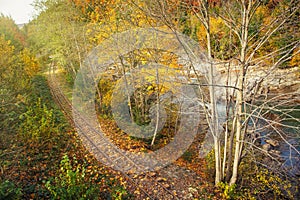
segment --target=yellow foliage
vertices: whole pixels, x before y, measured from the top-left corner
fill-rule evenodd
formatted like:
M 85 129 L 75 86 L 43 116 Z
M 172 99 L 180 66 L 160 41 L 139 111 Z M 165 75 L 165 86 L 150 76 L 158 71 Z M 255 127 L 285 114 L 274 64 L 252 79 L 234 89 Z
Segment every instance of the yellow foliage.
M 299 47 L 294 50 L 292 58 L 290 62 L 290 66 L 295 67 L 297 66 L 300 67 L 300 52 L 299 54 L 300 49 Z
M 148 26 L 155 21 L 149 18 L 146 14 L 135 5 L 126 1 L 116 0 L 108 5 L 104 14 L 101 9 L 96 6 L 93 11 L 89 13 L 90 24 L 89 22 L 88 27 L 87 32 L 88 38 L 92 43 L 99 44 L 104 40 L 116 33 L 125 31 L 134 28 Z M 140 6 L 143 6 L 143 1 L 138 0 L 134 3 Z
M 220 31 L 226 29 L 226 25 L 225 25 L 223 20 L 219 17 L 215 18 L 216 17 L 211 17 L 210 20 L 210 32 L 212 36 L 216 36 L 216 38 L 221 38 L 226 34 L 224 31 Z M 197 37 L 202 47 L 206 47 L 207 44 L 206 31 L 205 27 L 201 24 L 199 24 L 197 31 Z
M 201 23 L 198 28 L 198 30 L 196 34 L 200 44 L 202 47 L 206 47 L 207 43 L 206 32 L 205 28 Z
M 256 9 L 256 10 L 255 14 L 261 16 L 265 18 L 266 17 L 270 15 L 270 11 L 267 6 L 262 5 L 260 6 Z
M 225 25 L 223 20 L 220 17 L 216 18 L 212 17 L 210 21 L 210 30 L 212 34 L 216 34 L 220 32 L 220 30 L 224 30 Z
M 266 169 L 261 169 L 257 174 L 256 176 L 252 177 L 251 183 L 255 184 L 255 189 L 256 187 L 254 194 L 256 194 L 266 192 L 271 192 L 276 196 L 286 196 L 286 195 L 290 198 L 292 198 L 292 190 L 291 192 L 292 187 L 291 183 L 288 181 L 286 181 L 281 178 L 277 175 L 274 174 L 270 172 Z M 285 192 L 286 194 L 283 193 Z
M 237 196 L 236 191 L 236 185 L 234 185 L 230 186 L 230 185 L 226 183 L 220 182 L 218 185 L 218 186 L 222 191 L 221 195 L 223 198 L 224 199 L 236 199 Z
M 13 48 L 15 47 L 11 45 L 11 41 L 10 40 L 6 41 L 4 37 L 4 35 L 0 36 L 0 55 L 1 59 L 7 55 L 11 55 L 13 52 L 15 48 Z
M 99 83 L 99 87 L 102 97 L 102 102 L 104 106 L 109 107 L 110 104 L 112 99 L 113 87 L 114 82 L 108 78 L 107 77 L 103 77 L 105 78 L 100 79 Z
M 11 43 L 10 41 L 6 41 L 4 37 L 0 35 L 0 72 L 1 70 L 0 77 L 0 81 L 10 80 L 13 78 L 17 78 L 15 77 L 9 77 L 14 75 L 13 74 L 13 73 L 15 65 L 15 58 L 14 53 L 15 47 L 11 45 Z
M 20 54 L 21 61 L 23 62 L 24 66 L 24 70 L 27 76 L 32 77 L 37 74 L 37 73 L 40 69 L 39 63 L 38 62 L 36 58 L 32 55 L 28 49 L 24 49 Z

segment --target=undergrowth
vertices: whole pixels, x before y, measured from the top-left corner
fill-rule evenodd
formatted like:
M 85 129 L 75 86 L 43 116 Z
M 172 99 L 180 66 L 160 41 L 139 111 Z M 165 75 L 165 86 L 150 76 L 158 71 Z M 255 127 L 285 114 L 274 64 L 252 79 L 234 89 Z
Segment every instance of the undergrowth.
M 97 162 L 84 147 L 77 135 L 68 124 L 63 114 L 53 100 L 45 77 L 41 75 L 36 75 L 31 81 L 31 88 L 29 93 L 24 94 L 24 106 L 21 113 L 15 122 L 18 128 L 14 129 L 13 133 L 1 132 L 0 159 L 0 200 L 13 199 L 116 199 L 128 193 L 124 187 L 120 187 L 118 177 L 112 177 L 112 172 Z M 107 183 L 114 179 L 114 183 Z M 120 188 L 122 189 L 120 194 Z

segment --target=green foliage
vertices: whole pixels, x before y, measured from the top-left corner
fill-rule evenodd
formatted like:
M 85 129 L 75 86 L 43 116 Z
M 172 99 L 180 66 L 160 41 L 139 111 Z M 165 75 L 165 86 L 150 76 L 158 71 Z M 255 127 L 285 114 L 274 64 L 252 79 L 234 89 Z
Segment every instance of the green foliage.
M 129 193 L 128 192 L 123 186 L 116 186 L 112 188 L 112 190 L 111 195 L 112 199 L 117 200 L 127 200 L 132 199 L 133 196 Z
M 214 150 L 211 150 L 205 157 L 206 162 L 207 164 L 205 170 L 206 174 L 207 174 L 209 179 L 213 182 L 215 173 L 215 159 Z
M 31 83 L 32 87 L 31 88 L 31 92 L 29 102 L 36 102 L 36 100 L 40 98 L 42 102 L 48 106 L 49 107 L 53 107 L 55 106 L 50 90 L 48 86 L 46 77 L 41 75 L 36 75 L 31 79 Z
M 7 180 L 3 181 L 5 182 L 0 183 L 0 200 L 16 200 L 21 199 L 22 193 L 22 189 L 17 187 L 15 184 Z
M 183 159 L 189 162 L 191 162 L 193 158 L 193 152 L 187 150 L 187 152 L 186 150 L 182 156 Z
M 71 200 L 76 199 L 80 200 L 89 199 L 98 199 L 100 192 L 98 185 L 93 185 L 91 178 L 86 179 L 86 171 L 85 167 L 78 163 L 74 156 L 72 163 L 69 158 L 66 154 L 61 161 L 60 166 L 60 170 L 58 176 L 54 180 L 50 180 L 46 182 L 46 187 L 51 194 L 51 198 L 54 199 Z
M 137 88 L 131 98 L 132 109 L 134 120 L 138 125 L 147 125 L 150 123 L 149 112 L 150 106 L 155 104 L 154 103 L 155 99 L 151 99 L 150 97 L 154 95 L 155 95 L 155 89 L 157 88 L 155 85 L 151 84 L 146 84 L 148 85 L 144 85 L 141 87 L 137 87 Z
M 67 123 L 61 111 L 57 107 L 52 98 L 52 96 L 46 80 L 45 76 L 40 75 L 36 75 L 31 79 L 30 90 L 30 94 L 24 101 L 24 105 L 28 105 L 26 109 L 23 113 L 19 115 L 20 124 L 19 127 L 19 131 L 21 135 L 28 139 L 32 139 L 49 138 L 53 134 L 55 134 L 66 129 Z
M 3 14 L 0 14 L 0 35 L 4 35 L 5 36 L 5 40 L 10 41 L 11 41 L 12 45 L 16 47 L 17 50 L 21 50 L 25 44 L 25 35 L 18 27 L 15 23 L 12 18 L 4 16 Z
M 72 74 L 68 73 L 65 74 L 66 80 L 66 81 L 71 88 L 74 84 L 74 76 L 73 78 Z
M 81 59 L 86 51 L 87 46 L 83 37 L 84 35 L 84 27 L 78 21 L 81 15 L 79 11 L 72 6 L 70 1 L 64 0 L 54 1 L 49 0 L 45 1 L 36 1 L 34 6 L 40 13 L 38 17 L 27 25 L 27 32 L 28 38 L 31 48 L 35 53 L 39 54 L 42 62 L 48 63 L 50 60 L 66 70 L 71 76 L 75 75 L 76 68 L 80 66 Z
M 47 84 L 47 81 L 45 77 L 41 75 L 37 75 L 32 78 L 31 83 L 31 92 L 26 102 L 27 106 L 27 110 L 19 116 L 20 121 L 19 131 L 25 138 L 30 139 L 48 138 L 52 135 L 64 130 L 67 123 L 63 115 L 56 106 L 53 101 L 50 90 Z
M 235 184 L 231 185 L 231 186 L 227 183 L 220 182 L 218 185 L 219 189 L 221 189 L 222 193 L 221 194 L 224 199 L 237 199 L 238 195 L 236 191 L 236 186 Z
M 18 26 L 14 24 L 13 20 L 2 16 L 0 16 L 0 100 L 0 130 L 6 131 L 6 133 L 15 131 L 17 127 L 19 121 L 18 117 L 24 110 L 28 89 L 30 88 L 30 79 L 33 75 L 37 73 L 39 66 L 35 58 L 30 52 L 29 50 L 19 46 L 24 38 L 22 36 L 19 32 Z
M 14 46 L 11 43 L 11 41 L 7 41 L 4 36 L 0 35 L 0 100 L 0 130 L 7 132 L 13 132 L 17 126 L 18 118 L 19 114 L 22 113 L 24 103 L 25 99 L 24 94 L 28 88 L 28 80 L 25 72 L 24 72 L 22 59 L 18 56 Z
M 42 103 L 40 98 L 39 98 L 36 103 L 32 106 L 28 108 L 28 109 L 25 113 L 20 116 L 20 119 L 23 121 L 20 126 L 20 133 L 27 138 L 37 139 L 41 138 L 50 137 L 51 133 L 57 133 L 58 131 L 57 127 L 55 126 L 55 122 L 53 114 L 53 110 L 48 108 L 45 104 Z

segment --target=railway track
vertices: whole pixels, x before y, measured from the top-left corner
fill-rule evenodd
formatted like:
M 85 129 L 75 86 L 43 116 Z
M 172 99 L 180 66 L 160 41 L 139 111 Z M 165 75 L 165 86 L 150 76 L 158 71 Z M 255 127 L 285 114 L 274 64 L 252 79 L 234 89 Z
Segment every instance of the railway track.
M 72 106 L 72 104 L 69 99 L 65 96 L 60 87 L 52 69 L 49 73 L 48 83 L 51 90 L 53 96 L 56 102 L 60 107 L 72 125 L 75 126 L 74 115 L 76 115 L 76 118 L 81 122 L 76 121 L 77 132 L 81 138 L 83 143 L 87 149 L 91 152 L 98 161 L 103 162 L 103 159 L 105 159 L 105 163 L 108 163 L 116 169 L 124 169 L 125 167 L 129 169 L 138 169 L 142 167 L 137 164 L 127 155 L 110 142 L 109 142 L 107 138 L 87 122 Z M 147 173 L 143 173 L 142 175 L 138 175 L 131 173 L 121 172 L 125 170 L 119 170 L 129 184 L 129 188 L 134 191 L 140 191 L 135 198 L 140 199 L 161 199 L 165 200 L 170 199 L 179 199 L 177 195 L 175 190 L 170 189 L 154 177 Z M 112 154 L 113 151 L 113 156 L 108 156 Z

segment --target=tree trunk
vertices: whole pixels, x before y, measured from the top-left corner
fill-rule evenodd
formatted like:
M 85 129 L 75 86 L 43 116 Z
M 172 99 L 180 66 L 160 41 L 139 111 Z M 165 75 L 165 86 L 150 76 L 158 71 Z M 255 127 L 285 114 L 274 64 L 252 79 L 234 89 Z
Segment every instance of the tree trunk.
M 240 89 L 237 93 L 237 97 L 236 102 L 237 106 L 236 121 L 236 132 L 235 136 L 236 136 L 234 159 L 232 174 L 232 176 L 230 180 L 230 185 L 232 185 L 236 183 L 237 179 L 239 162 L 240 160 L 240 153 L 241 143 L 242 141 L 240 140 L 242 132 L 242 112 L 243 94 L 243 89 L 242 91 L 243 85 L 243 79 L 242 81 L 240 77 L 238 86 Z
M 210 87 L 209 87 L 211 111 L 211 132 L 213 135 L 214 142 L 215 158 L 215 185 L 222 181 L 223 177 L 222 171 L 222 167 L 221 163 L 222 163 L 220 146 L 220 137 L 218 121 L 218 115 L 216 105 L 215 89 L 214 66 L 212 59 L 211 39 L 210 30 L 210 21 L 208 7 L 208 3 L 206 0 L 203 4 L 205 5 L 204 13 L 204 17 L 206 22 L 206 29 L 207 45 L 207 49 L 208 57 L 210 64 L 209 77 L 209 81 Z
M 243 147 L 242 142 L 243 144 L 242 138 L 244 138 L 242 134 L 244 134 L 243 129 L 242 121 L 243 109 L 243 101 L 244 83 L 247 65 L 246 61 L 246 57 L 248 40 L 248 31 L 250 16 L 250 12 L 252 5 L 252 1 L 247 2 L 244 0 L 241 2 L 242 6 L 242 20 L 240 40 L 241 45 L 240 56 L 240 60 L 241 64 L 240 67 L 240 71 L 238 75 L 238 88 L 236 102 L 236 110 L 237 108 L 236 115 L 236 137 L 234 159 L 232 174 L 229 184 L 232 185 L 236 183 L 238 175 L 238 169 L 240 161 L 240 151 L 241 153 Z
M 124 76 L 125 87 L 127 95 L 127 99 L 130 113 L 131 121 L 133 124 L 134 122 L 134 117 L 133 113 L 131 100 L 129 92 L 129 87 L 128 82 L 126 76 L 125 64 L 123 62 L 123 58 L 121 57 L 119 57 L 121 63 L 123 76 Z
M 157 135 L 159 122 L 160 114 L 159 109 L 160 111 L 160 88 L 159 83 L 160 85 L 159 74 L 158 68 L 156 65 L 156 83 L 158 88 L 157 91 L 157 97 L 156 112 L 156 121 L 154 133 L 151 144 L 151 146 L 153 146 Z

